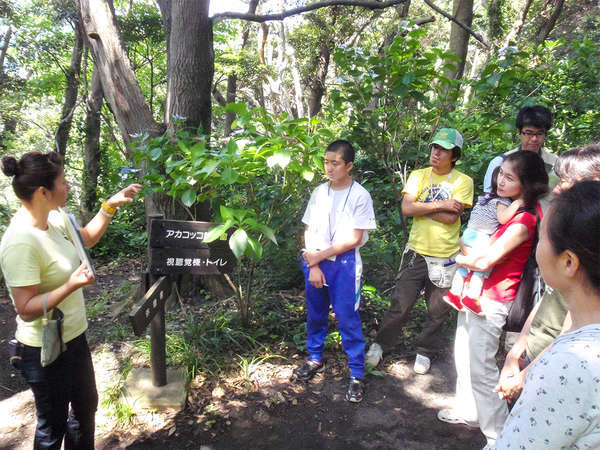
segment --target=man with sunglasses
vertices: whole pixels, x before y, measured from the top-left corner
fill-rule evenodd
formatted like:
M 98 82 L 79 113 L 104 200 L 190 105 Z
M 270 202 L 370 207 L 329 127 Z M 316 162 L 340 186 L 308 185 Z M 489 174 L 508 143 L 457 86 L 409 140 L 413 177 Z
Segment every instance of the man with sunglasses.
M 491 192 L 491 187 L 492 175 L 495 169 L 501 165 L 506 155 L 520 150 L 524 150 L 536 152 L 542 157 L 547 172 L 550 176 L 555 162 L 558 157 L 543 147 L 547 133 L 552 126 L 552 115 L 549 109 L 540 105 L 522 107 L 516 118 L 516 127 L 519 133 L 520 145 L 516 148 L 504 154 L 496 156 L 489 164 L 484 179 L 484 192 L 488 193 Z M 558 178 L 554 177 L 550 179 L 551 189 L 556 183 Z

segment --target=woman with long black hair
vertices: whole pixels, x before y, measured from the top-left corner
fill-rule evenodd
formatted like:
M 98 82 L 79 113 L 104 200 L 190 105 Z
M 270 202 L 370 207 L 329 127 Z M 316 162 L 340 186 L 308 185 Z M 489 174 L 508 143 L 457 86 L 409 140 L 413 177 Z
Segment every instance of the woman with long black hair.
M 508 155 L 500 167 L 497 190 L 499 196 L 521 201 L 524 206 L 492 235 L 492 243 L 487 248 L 456 257 L 456 263 L 470 270 L 481 271 L 492 269 L 489 276 L 484 282 L 479 302 L 482 310 L 482 316 L 469 311 L 458 312 L 455 346 L 455 357 L 457 376 L 455 404 L 453 408 L 440 411 L 438 415 L 439 420 L 451 423 L 462 423 L 479 427 L 486 438 L 488 447 L 492 446 L 501 430 L 508 413 L 506 401 L 500 399 L 493 391 L 499 376 L 495 358 L 499 345 L 500 336 L 513 300 L 516 295 L 521 276 L 532 249 L 538 218 L 543 215 L 538 200 L 548 192 L 548 176 L 545 170 L 543 161 L 535 152 L 521 151 Z

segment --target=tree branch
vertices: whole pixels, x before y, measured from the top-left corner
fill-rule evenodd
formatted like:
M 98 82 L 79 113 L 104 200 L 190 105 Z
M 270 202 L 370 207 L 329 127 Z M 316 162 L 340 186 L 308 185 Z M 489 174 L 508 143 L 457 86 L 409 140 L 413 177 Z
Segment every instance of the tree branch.
M 230 19 L 239 19 L 262 23 L 267 21 L 282 20 L 288 17 L 325 7 L 336 6 L 355 6 L 374 10 L 387 8 L 396 5 L 404 3 L 409 0 L 393 0 L 382 2 L 358 0 L 327 0 L 284 11 L 276 14 L 260 15 L 244 13 L 231 12 L 227 12 L 216 14 L 211 18 L 213 25 L 223 20 Z
M 451 15 L 439 8 L 435 5 L 429 0 L 423 0 L 429 7 L 443 16 L 450 20 L 454 22 L 462 28 L 469 33 L 476 39 L 484 46 L 489 49 L 490 45 L 485 39 L 485 38 L 480 35 L 464 24 Z

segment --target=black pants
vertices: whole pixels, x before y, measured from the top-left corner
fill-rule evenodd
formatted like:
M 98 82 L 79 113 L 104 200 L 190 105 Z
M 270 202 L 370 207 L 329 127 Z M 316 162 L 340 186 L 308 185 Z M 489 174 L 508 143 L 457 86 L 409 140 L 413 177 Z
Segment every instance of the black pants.
M 411 311 L 423 290 L 428 310 L 428 318 L 417 340 L 417 353 L 430 357 L 439 351 L 439 332 L 451 308 L 441 298 L 450 288 L 439 288 L 430 281 L 426 261 L 421 255 L 409 249 L 403 256 L 402 261 L 390 299 L 390 307 L 385 314 L 375 340 L 385 351 L 397 344 L 403 327 L 409 319 Z
M 66 450 L 77 449 L 94 449 L 95 414 L 98 403 L 98 398 L 92 361 L 85 334 L 85 332 L 67 344 L 67 350 L 60 355 L 58 359 L 48 366 L 42 367 L 40 363 L 40 347 L 24 346 L 20 368 L 23 376 L 33 391 L 36 406 L 37 424 L 34 442 L 34 449 L 60 449 L 64 437 Z

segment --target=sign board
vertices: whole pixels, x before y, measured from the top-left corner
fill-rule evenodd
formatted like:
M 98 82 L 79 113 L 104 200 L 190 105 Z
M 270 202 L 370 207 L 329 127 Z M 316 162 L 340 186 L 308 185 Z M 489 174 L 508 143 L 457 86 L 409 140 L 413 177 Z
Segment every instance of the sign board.
M 150 238 L 150 273 L 154 275 L 164 275 L 188 273 L 199 275 L 230 273 L 234 268 L 237 261 L 228 244 L 227 240 L 219 240 L 208 244 L 203 241 L 208 231 L 216 224 L 209 222 L 181 221 L 171 220 L 155 220 L 151 221 Z
M 130 314 L 130 320 L 132 324 L 134 332 L 137 336 L 141 336 L 147 326 L 153 318 L 154 316 L 163 306 L 170 294 L 170 281 L 168 277 L 162 276 L 150 287 L 140 302 L 134 308 Z

